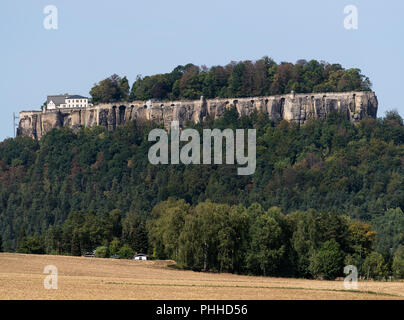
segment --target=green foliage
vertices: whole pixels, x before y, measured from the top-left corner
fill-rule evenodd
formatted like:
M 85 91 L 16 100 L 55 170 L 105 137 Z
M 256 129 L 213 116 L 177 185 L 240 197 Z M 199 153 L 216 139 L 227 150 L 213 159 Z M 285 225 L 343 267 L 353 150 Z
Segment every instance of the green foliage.
M 400 207 L 393 209 L 389 209 L 382 215 L 376 216 L 372 221 L 373 227 L 378 235 L 375 245 L 376 250 L 382 253 L 389 252 L 391 250 L 395 251 L 400 245 L 404 245 L 404 213 Z M 391 181 L 390 185 L 396 182 Z
M 71 255 L 76 256 L 81 256 L 81 252 L 80 241 L 79 236 L 77 231 L 73 232 L 71 243 Z
M 383 257 L 380 253 L 376 252 L 371 252 L 367 257 L 364 262 L 362 267 L 363 273 L 366 278 L 370 278 L 378 280 L 384 279 L 387 275 L 388 273 L 388 269 Z
M 28 235 L 30 236 L 23 237 L 20 239 L 17 250 L 18 253 L 33 254 L 42 254 L 46 253 L 44 251 L 42 237 L 37 235 Z
M 284 217 L 278 208 L 273 208 L 256 217 L 251 225 L 249 234 L 251 238 L 250 241 L 250 247 L 247 256 L 247 267 L 249 271 L 255 274 L 272 275 L 279 275 L 282 271 L 282 261 L 286 259 L 288 240 L 284 235 L 285 231 L 282 228 L 282 220 L 286 219 Z
M 363 257 L 359 254 L 353 253 L 355 254 L 347 254 L 345 257 L 344 262 L 344 266 L 352 265 L 356 267 L 358 271 L 359 274 L 363 274 L 362 270 L 363 260 L 364 262 L 364 257 Z
M 361 255 L 362 256 L 367 256 L 371 252 L 373 248 L 373 244 L 375 241 L 377 233 L 371 229 L 371 227 L 369 224 L 358 221 L 353 221 L 350 225 L 348 229 L 348 241 L 350 245 L 351 251 L 352 253 Z
M 94 103 L 109 102 L 124 100 L 145 100 L 154 99 L 163 100 L 186 99 L 199 99 L 201 95 L 207 98 L 261 96 L 290 93 L 292 91 L 299 93 L 323 92 L 358 91 L 370 90 L 371 84 L 368 78 L 361 74 L 360 69 L 345 69 L 339 64 L 329 64 L 325 62 L 299 60 L 295 64 L 283 62 L 279 65 L 273 60 L 267 57 L 254 61 L 231 62 L 225 66 L 201 67 L 191 64 L 177 66 L 171 73 L 159 74 L 144 77 L 138 75 L 129 92 L 129 84 L 126 77 L 122 78 L 116 75 L 101 81 L 92 88 L 90 92 Z
M 123 101 L 127 101 L 129 96 L 130 87 L 128 79 L 125 77 L 119 79 L 118 85 L 120 96 L 120 100 Z
M 178 247 L 178 264 L 198 270 L 238 271 L 242 270 L 243 258 L 244 252 L 241 251 L 244 245 L 247 223 L 247 218 L 243 209 L 239 207 L 213 203 L 209 200 L 199 204 L 194 208 L 189 210 L 185 218 L 184 225 L 180 233 Z
M 185 221 L 185 216 L 189 210 L 189 205 L 183 200 L 176 201 L 172 197 L 170 199 L 155 206 L 153 209 L 151 214 L 153 218 L 149 225 L 149 230 L 150 240 L 154 250 L 154 256 L 157 258 L 163 259 L 167 257 L 171 257 L 176 260 L 178 259 L 179 242 L 180 234 L 184 227 Z
M 372 230 L 370 225 L 366 223 L 358 221 L 352 221 L 348 229 L 348 233 L 347 240 L 349 249 L 347 250 L 348 254 L 345 258 L 345 265 L 355 265 L 360 273 L 362 272 L 362 266 L 365 258 L 370 254 L 373 249 L 376 237 L 376 232 Z
M 388 267 L 394 262 L 392 256 L 403 243 L 403 218 L 404 198 L 403 186 L 404 128 L 399 114 L 389 113 L 385 118 L 364 120 L 352 125 L 343 115 L 331 114 L 324 120 L 316 119 L 299 126 L 285 121 L 273 122 L 265 115 L 256 112 L 247 117 L 240 117 L 234 108 L 229 108 L 221 119 L 207 119 L 200 123 L 187 125 L 200 130 L 207 128 L 255 128 L 257 132 L 257 170 L 252 176 L 237 176 L 236 165 L 151 165 L 146 157 L 151 143 L 147 141 L 148 131 L 159 126 L 152 122 L 130 122 L 112 132 L 100 127 L 74 132 L 70 129 L 52 130 L 38 142 L 28 138 L 7 139 L 0 143 L 0 233 L 3 249 L 7 251 L 19 250 L 40 252 L 31 238 L 27 246 L 25 237 L 39 238 L 43 253 L 80 255 L 101 246 L 108 246 L 111 254 L 117 254 L 120 248 L 126 246 L 134 252 L 148 253 L 152 257 L 174 259 L 184 267 L 243 273 L 311 277 L 310 265 L 312 257 L 320 251 L 326 241 L 333 240 L 339 245 L 343 258 L 358 267 L 362 275 L 368 273 L 363 263 L 373 249 L 382 254 Z M 205 80 L 217 84 L 213 92 L 221 92 L 222 75 L 230 70 L 218 68 Z M 190 66 L 177 69 L 170 81 L 178 82 L 178 88 L 201 89 L 179 81 Z M 261 62 L 270 69 L 271 79 L 287 86 L 276 72 L 277 66 L 269 60 Z M 307 63 L 312 76 L 322 77 L 316 64 Z M 283 66 L 282 72 L 288 73 L 291 66 Z
M 126 243 L 136 252 L 148 252 L 148 237 L 146 227 L 146 223 L 144 219 L 140 218 L 140 216 L 131 212 L 127 214 L 122 223 L 122 241 Z
M 129 95 L 129 83 L 126 77 L 121 78 L 115 74 L 110 77 L 105 79 L 94 85 L 90 91 L 90 95 L 92 96 L 92 101 L 94 104 L 121 101 L 126 101 Z
M 95 257 L 100 258 L 107 258 L 109 255 L 108 247 L 104 246 L 99 246 L 98 248 L 97 246 L 95 253 Z
M 350 222 L 343 216 L 326 212 L 321 212 L 311 209 L 305 212 L 299 211 L 292 214 L 289 218 L 293 226 L 294 231 L 291 239 L 296 261 L 297 269 L 298 274 L 308 276 L 314 272 L 318 276 L 323 275 L 324 270 L 316 269 L 319 264 L 314 264 L 315 269 L 313 270 L 313 263 L 312 259 L 319 250 L 323 254 L 321 250 L 326 241 L 335 241 L 343 251 L 347 253 L 350 251 L 349 244 L 347 242 L 349 226 Z
M 310 260 L 309 269 L 314 278 L 318 278 L 319 277 L 328 280 L 334 280 L 338 276 L 342 274 L 343 266 L 343 252 L 341 252 L 339 244 L 334 240 L 326 241 L 318 251 L 314 253 Z
M 210 270 L 278 276 L 322 277 L 326 279 L 333 279 L 342 273 L 344 257 L 352 252 L 352 247 L 360 251 L 366 257 L 368 247 L 373 245 L 374 235 L 367 224 L 358 223 L 340 215 L 323 213 L 313 210 L 299 212 L 286 216 L 276 206 L 266 211 L 256 203 L 247 208 L 239 205 L 231 206 L 213 203 L 208 200 L 193 207 L 188 205 L 182 200 L 170 199 L 155 206 L 149 228 L 150 243 L 156 258 L 175 259 L 180 266 L 197 270 Z M 356 241 L 352 240 L 353 236 L 348 236 L 350 231 L 354 234 Z
M 402 245 L 400 245 L 395 253 L 392 266 L 393 276 L 398 279 L 404 279 L 404 246 Z
M 118 255 L 119 247 L 120 249 L 120 243 L 119 239 L 115 237 L 110 243 L 108 249 L 109 254 L 112 255 Z
M 118 257 L 121 259 L 132 259 L 135 253 L 129 246 L 125 244 L 119 249 L 118 253 Z

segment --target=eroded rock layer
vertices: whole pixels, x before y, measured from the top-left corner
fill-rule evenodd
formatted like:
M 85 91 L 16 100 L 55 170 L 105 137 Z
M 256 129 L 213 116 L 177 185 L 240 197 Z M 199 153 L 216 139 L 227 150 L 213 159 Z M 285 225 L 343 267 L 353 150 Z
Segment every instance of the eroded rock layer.
M 377 98 L 374 92 L 346 92 L 340 93 L 292 94 L 263 97 L 206 99 L 191 101 L 154 102 L 148 103 L 141 101 L 101 104 L 84 109 L 62 109 L 38 111 L 21 111 L 17 135 L 31 137 L 35 139 L 39 139 L 53 128 L 69 127 L 76 130 L 82 127 L 92 127 L 98 125 L 104 126 L 109 130 L 113 130 L 118 126 L 135 119 L 142 119 L 153 120 L 163 124 L 167 129 L 172 121 L 177 119 L 182 127 L 187 121 L 198 122 L 209 116 L 220 118 L 226 109 L 234 106 L 240 115 L 249 115 L 255 110 L 268 114 L 270 119 L 283 119 L 303 124 L 310 118 L 325 118 L 329 114 L 337 111 L 343 113 L 351 122 L 356 122 L 365 117 L 376 117 L 378 105 Z

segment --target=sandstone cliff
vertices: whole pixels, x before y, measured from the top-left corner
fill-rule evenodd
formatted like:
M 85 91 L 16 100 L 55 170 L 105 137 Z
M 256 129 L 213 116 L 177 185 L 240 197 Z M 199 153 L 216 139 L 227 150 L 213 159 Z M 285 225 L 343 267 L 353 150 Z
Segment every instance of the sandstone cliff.
M 38 111 L 21 111 L 17 135 L 31 137 L 35 139 L 39 139 L 53 128 L 69 127 L 76 129 L 84 126 L 89 127 L 100 125 L 112 130 L 128 121 L 135 119 L 144 119 L 153 120 L 163 124 L 167 129 L 173 120 L 178 120 L 182 126 L 187 121 L 198 122 L 209 116 L 217 119 L 224 113 L 225 109 L 235 105 L 240 115 L 248 115 L 255 110 L 268 114 L 271 119 L 284 119 L 302 124 L 311 118 L 325 118 L 329 113 L 337 111 L 343 113 L 351 122 L 356 122 L 365 117 L 376 117 L 378 105 L 377 98 L 374 92 L 346 92 L 342 93 L 291 94 L 265 97 L 217 99 L 203 99 L 191 101 L 155 102 L 147 104 L 143 101 L 110 103 L 98 105 L 84 109 L 62 109 Z

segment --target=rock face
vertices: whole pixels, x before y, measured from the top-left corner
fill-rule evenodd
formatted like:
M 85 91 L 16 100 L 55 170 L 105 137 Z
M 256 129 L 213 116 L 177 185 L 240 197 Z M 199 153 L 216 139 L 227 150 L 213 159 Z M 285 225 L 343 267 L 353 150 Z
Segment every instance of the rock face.
M 356 122 L 365 117 L 376 117 L 378 105 L 377 98 L 374 92 L 346 92 L 336 93 L 290 94 L 264 97 L 215 99 L 203 99 L 192 101 L 155 102 L 147 104 L 143 101 L 121 102 L 106 104 L 101 104 L 83 109 L 61 109 L 38 111 L 21 111 L 17 136 L 28 136 L 38 140 L 53 128 L 69 127 L 76 130 L 82 127 L 92 127 L 98 125 L 104 126 L 109 130 L 113 130 L 118 126 L 135 119 L 146 119 L 162 123 L 168 129 L 172 120 L 179 120 L 180 126 L 184 126 L 187 121 L 198 122 L 209 116 L 220 119 L 226 109 L 234 106 L 240 115 L 249 115 L 255 110 L 268 114 L 270 119 L 283 119 L 301 124 L 312 118 L 325 118 L 329 114 L 336 111 L 341 112 L 352 122 Z

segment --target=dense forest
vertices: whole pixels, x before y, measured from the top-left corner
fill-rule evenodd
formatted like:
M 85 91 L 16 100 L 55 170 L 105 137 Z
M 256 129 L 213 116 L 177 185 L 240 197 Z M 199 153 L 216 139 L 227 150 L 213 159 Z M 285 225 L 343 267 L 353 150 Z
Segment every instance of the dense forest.
M 135 252 L 147 253 L 153 258 L 175 259 L 180 267 L 198 270 L 225 271 L 247 274 L 333 278 L 342 275 L 343 266 L 350 263 L 358 266 L 361 275 L 377 278 L 391 276 L 404 278 L 404 128 L 402 118 L 395 112 L 388 112 L 384 118 L 367 118 L 354 125 L 336 112 L 324 120 L 314 119 L 301 126 L 285 121 L 273 122 L 265 115 L 256 112 L 247 117 L 239 117 L 235 108 L 229 108 L 221 119 L 208 119 L 202 123 L 186 125 L 200 131 L 204 128 L 255 128 L 257 132 L 257 167 L 254 176 L 237 176 L 236 165 L 150 165 L 147 155 L 152 143 L 147 140 L 149 131 L 160 125 L 146 121 L 132 121 L 110 133 L 104 127 L 82 128 L 77 133 L 67 128 L 52 130 L 39 141 L 26 137 L 9 138 L 0 143 L 0 247 L 5 251 L 77 255 L 97 248 L 97 257 L 116 255 L 121 258 L 131 257 Z
M 256 61 L 231 62 L 225 66 L 201 67 L 191 64 L 177 66 L 171 73 L 153 75 L 143 77 L 139 75 L 131 88 L 127 78 L 114 75 L 95 84 L 90 92 L 94 104 L 120 101 L 147 100 L 151 99 L 164 100 L 187 100 L 199 99 L 202 95 L 206 98 L 214 98 L 264 96 L 289 93 L 293 91 L 297 93 L 327 92 L 366 91 L 371 89 L 371 81 L 356 68 L 345 69 L 339 64 L 330 64 L 325 62 L 298 60 L 295 64 L 286 62 L 278 64 L 271 58 L 265 57 Z

